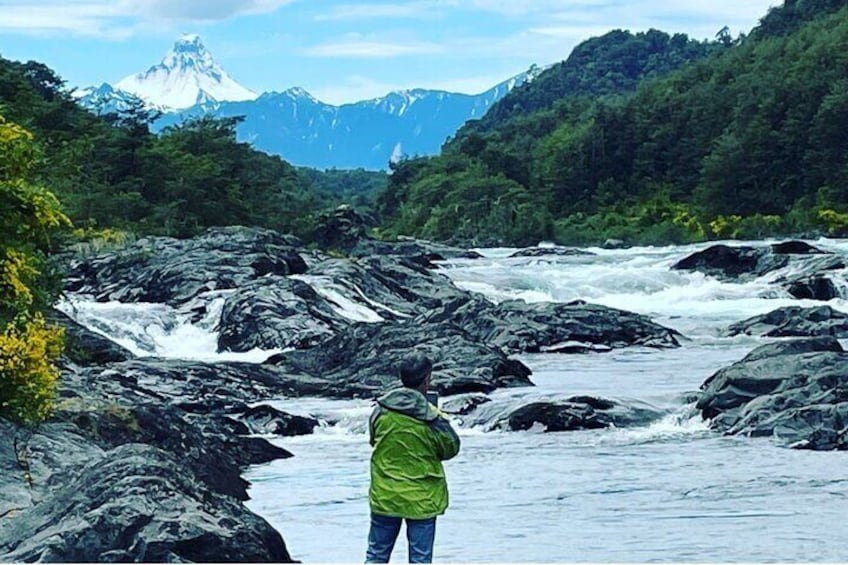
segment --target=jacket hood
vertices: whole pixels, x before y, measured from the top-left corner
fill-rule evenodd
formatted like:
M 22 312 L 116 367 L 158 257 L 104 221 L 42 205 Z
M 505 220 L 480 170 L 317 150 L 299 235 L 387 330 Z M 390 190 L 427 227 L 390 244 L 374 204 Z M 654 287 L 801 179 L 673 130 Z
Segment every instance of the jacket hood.
M 437 409 L 429 403 L 425 396 L 417 390 L 405 387 L 395 389 L 378 398 L 377 402 L 381 406 L 385 408 L 417 419 L 426 422 L 430 422 L 438 419 L 439 415 Z

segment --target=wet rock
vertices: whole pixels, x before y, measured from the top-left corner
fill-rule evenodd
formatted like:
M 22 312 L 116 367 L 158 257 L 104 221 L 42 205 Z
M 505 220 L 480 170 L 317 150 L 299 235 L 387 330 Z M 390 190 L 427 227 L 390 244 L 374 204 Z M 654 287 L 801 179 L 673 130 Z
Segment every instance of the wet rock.
M 422 259 L 429 267 L 436 267 L 432 262 L 453 259 L 471 259 L 482 258 L 481 254 L 464 248 L 454 247 L 422 240 L 385 241 L 373 239 L 361 239 L 349 254 L 353 257 L 362 257 L 375 255 L 384 256 L 395 255 L 411 258 L 421 265 Z
M 75 363 L 82 365 L 99 365 L 133 359 L 135 355 L 128 350 L 109 339 L 88 329 L 75 321 L 62 312 L 54 309 L 48 312 L 46 319 L 51 324 L 57 325 L 65 330 L 65 356 Z
M 848 450 L 848 355 L 834 337 L 821 337 L 778 342 L 757 348 L 742 360 L 717 372 L 702 385 L 702 395 L 696 406 L 705 418 L 711 420 L 711 427 L 729 434 L 775 437 L 782 443 L 793 447 L 820 450 Z
M 771 245 L 772 252 L 776 254 L 824 254 L 829 253 L 802 241 L 787 241 L 785 242 L 777 243 Z
M 141 239 L 121 250 L 92 258 L 71 261 L 66 289 L 73 292 L 94 295 L 98 301 L 145 302 L 166 303 L 173 306 L 178 306 L 207 291 L 236 288 L 252 280 L 269 274 L 282 275 L 302 273 L 306 272 L 306 264 L 295 248 L 301 242 L 296 238 L 260 228 L 227 227 L 223 228 L 211 228 L 198 237 L 186 240 L 158 237 Z
M 791 306 L 778 309 L 764 315 L 756 316 L 734 324 L 728 327 L 726 334 L 730 336 L 742 334 L 769 337 L 793 337 L 834 336 L 840 338 L 848 338 L 848 314 L 836 310 L 828 306 L 823 306 L 804 308 L 797 306 Z
M 500 387 L 533 386 L 529 380 L 530 370 L 519 361 L 510 359 L 499 349 L 472 339 L 461 329 L 449 323 L 434 323 L 422 324 L 415 321 L 402 321 L 389 324 L 356 324 L 335 337 L 311 349 L 287 352 L 271 357 L 268 362 L 276 365 L 285 372 L 319 376 L 333 383 L 322 395 L 337 397 L 368 397 L 398 386 L 397 367 L 402 358 L 414 350 L 428 355 L 433 361 L 433 388 L 443 396 L 470 392 L 489 392 Z
M 606 399 L 587 396 L 575 396 L 562 401 L 548 402 L 534 402 L 523 406 L 511 412 L 502 425 L 512 431 L 528 430 L 537 425 L 542 426 L 545 432 L 557 432 L 643 425 L 659 417 L 660 411 L 648 407 L 638 406 L 625 406 Z
M 673 265 L 671 269 L 684 270 L 692 270 L 727 280 L 749 277 L 758 277 L 785 267 L 791 264 L 797 264 L 804 271 L 795 275 L 795 280 L 817 272 L 845 268 L 845 263 L 843 259 L 802 242 L 791 241 L 764 247 L 714 245 L 706 249 L 692 254 Z
M 509 258 L 532 257 L 554 257 L 591 256 L 596 255 L 588 251 L 577 248 L 569 247 L 534 247 L 532 248 L 525 248 L 511 254 Z
M 560 352 L 564 353 L 598 351 L 631 346 L 643 346 L 665 348 L 679 347 L 678 332 L 655 323 L 645 316 L 621 310 L 579 301 L 567 303 L 527 303 L 521 300 L 507 301 L 495 305 L 477 295 L 472 300 L 457 302 L 416 318 L 419 323 L 449 321 L 456 324 L 484 343 L 496 345 L 511 353 Z
M 471 413 L 478 407 L 484 404 L 491 402 L 491 398 L 482 393 L 469 393 L 448 398 L 441 402 L 439 407 L 444 412 L 448 414 L 463 416 Z
M 236 413 L 244 410 L 245 404 L 280 396 L 319 395 L 333 386 L 332 381 L 319 377 L 283 370 L 274 366 L 245 363 L 208 363 L 167 359 L 139 359 L 102 367 L 85 368 L 63 375 L 64 395 L 74 397 L 119 400 L 126 404 L 153 402 L 172 405 L 191 414 Z
M 319 421 L 313 418 L 294 415 L 283 412 L 265 404 L 247 409 L 239 418 L 245 422 L 252 433 L 259 434 L 269 434 L 285 436 L 307 435 L 313 433 L 314 428 L 319 425 Z
M 759 248 L 743 246 L 733 247 L 721 244 L 708 247 L 707 249 L 697 252 L 673 264 L 672 269 L 683 270 L 692 270 L 720 278 L 731 279 L 745 275 L 760 276 L 766 273 L 786 266 L 789 262 L 788 256 L 784 255 L 775 256 L 768 248 Z
M 325 250 L 333 250 L 346 253 L 353 249 L 361 239 L 367 237 L 369 220 L 364 216 L 348 205 L 343 205 L 332 211 L 319 216 L 312 234 L 312 241 Z
M 15 562 L 88 562 L 111 561 L 162 562 L 244 562 L 269 561 L 292 562 L 280 535 L 266 521 L 247 510 L 233 498 L 215 492 L 180 465 L 179 457 L 148 445 L 130 444 L 111 450 L 94 460 L 38 504 L 23 511 L 0 524 L 0 560 Z
M 358 305 L 372 311 L 375 316 L 371 321 L 386 321 L 407 319 L 439 307 L 450 302 L 460 302 L 470 300 L 474 294 L 457 288 L 446 275 L 432 270 L 407 257 L 393 256 L 370 256 L 351 261 L 338 259 L 326 261 L 315 266 L 310 273 L 300 278 L 315 285 L 342 293 Z M 364 316 L 359 321 L 369 321 Z
M 796 280 L 788 285 L 787 289 L 790 295 L 799 299 L 808 299 L 826 301 L 842 296 L 833 280 L 830 277 L 822 275 L 814 275 Z
M 311 347 L 330 337 L 351 323 L 334 310 L 334 305 L 319 295 L 309 284 L 296 279 L 284 277 L 266 277 L 249 283 L 226 297 L 218 327 L 218 350 L 245 352 L 255 348 L 266 349 L 304 348 Z
M 291 453 L 260 438 L 247 438 L 232 434 L 230 429 L 222 427 L 214 415 L 191 418 L 174 406 L 151 404 L 126 405 L 107 401 L 79 401 L 62 403 L 51 421 L 57 428 L 71 423 L 75 428 L 65 428 L 104 450 L 132 443 L 144 443 L 178 455 L 183 464 L 215 491 L 242 500 L 247 500 L 248 482 L 241 478 L 241 470 L 249 465 L 265 463 L 277 459 L 292 457 Z M 40 434 L 30 441 L 30 449 L 38 451 L 46 434 Z M 61 450 L 65 452 L 74 450 L 72 446 Z

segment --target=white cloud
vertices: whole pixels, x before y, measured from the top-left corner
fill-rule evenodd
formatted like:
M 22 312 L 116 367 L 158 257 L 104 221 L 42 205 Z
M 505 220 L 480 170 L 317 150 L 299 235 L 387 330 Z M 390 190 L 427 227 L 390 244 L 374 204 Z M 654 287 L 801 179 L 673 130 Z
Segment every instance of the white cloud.
M 401 56 L 444 53 L 445 49 L 443 45 L 425 42 L 417 42 L 401 43 L 373 40 L 358 40 L 354 39 L 325 43 L 304 49 L 302 53 L 311 57 L 340 58 L 392 58 Z
M 200 1 L 192 0 L 136 0 L 134 3 L 145 16 L 155 19 L 199 21 L 213 21 L 227 19 L 235 16 L 260 14 L 272 12 L 294 0 L 204 0 Z
M 0 0 L 0 30 L 7 32 L 27 33 L 37 35 L 55 35 L 70 34 L 111 39 L 128 37 L 142 29 L 148 29 L 157 22 L 196 22 L 221 20 L 236 16 L 271 12 L 295 0 L 206 0 L 202 2 L 189 0 Z

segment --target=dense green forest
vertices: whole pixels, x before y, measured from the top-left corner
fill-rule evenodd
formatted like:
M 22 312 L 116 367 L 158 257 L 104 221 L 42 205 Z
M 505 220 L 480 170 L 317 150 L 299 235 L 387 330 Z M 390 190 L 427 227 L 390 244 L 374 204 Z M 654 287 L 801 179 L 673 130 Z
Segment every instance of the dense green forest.
M 580 46 L 567 61 L 541 75 L 533 88 L 520 89 L 493 108 L 489 119 L 467 125 L 444 148 L 440 157 L 407 160 L 395 165 L 388 189 L 379 197 L 379 209 L 390 233 L 469 241 L 530 244 L 545 238 L 572 244 L 598 243 L 613 237 L 632 243 L 673 243 L 724 237 L 753 237 L 804 232 L 841 234 L 848 224 L 848 49 L 848 9 L 844 0 L 795 0 L 770 11 L 748 37 L 730 38 L 724 29 L 713 44 L 704 46 L 656 32 L 636 35 L 616 31 Z M 628 80 L 621 80 L 621 61 L 633 49 L 630 59 L 641 64 Z M 544 84 L 561 84 L 556 102 L 544 97 Z M 661 78 L 655 78 L 665 69 L 690 59 L 698 59 Z M 665 57 L 644 57 L 645 45 L 655 45 Z M 645 62 L 659 60 L 670 63 L 660 69 Z M 594 45 L 596 57 L 585 52 Z M 625 91 L 639 83 L 634 93 Z
M 149 125 L 156 115 L 138 106 L 120 115 L 98 117 L 76 105 L 60 78 L 52 70 L 37 62 L 21 63 L 0 59 L 0 115 L 32 132 L 38 155 L 33 173 L 35 182 L 50 187 L 60 200 L 65 211 L 78 228 L 116 228 L 139 234 L 192 235 L 208 226 L 241 224 L 271 227 L 304 235 L 308 234 L 318 213 L 349 199 L 367 207 L 369 200 L 358 187 L 374 191 L 385 185 L 386 174 L 366 171 L 312 171 L 295 168 L 280 158 L 252 149 L 248 144 L 236 142 L 235 129 L 239 118 L 220 119 L 200 118 L 164 131 L 160 136 L 151 133 Z

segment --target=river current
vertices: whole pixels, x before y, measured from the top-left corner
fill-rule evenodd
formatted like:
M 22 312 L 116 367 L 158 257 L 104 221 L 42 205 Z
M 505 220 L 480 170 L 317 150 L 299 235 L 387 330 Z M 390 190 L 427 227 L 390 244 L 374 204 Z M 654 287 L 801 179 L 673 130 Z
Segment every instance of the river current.
M 590 249 L 592 256 L 510 259 L 511 249 L 484 249 L 484 259 L 446 261 L 441 267 L 460 287 L 482 293 L 492 300 L 567 301 L 578 299 L 642 313 L 688 337 L 676 351 L 634 348 L 584 355 L 537 354 L 518 357 L 533 370 L 534 388 L 497 390 L 479 411 L 484 415 L 500 414 L 529 401 L 586 394 L 659 408 L 666 415 L 645 427 L 562 433 L 488 431 L 484 416 L 457 422 L 463 445 L 458 458 L 445 463 L 452 505 L 438 521 L 435 551 L 436 561 L 466 562 L 793 561 L 848 561 L 848 453 L 796 451 L 779 446 L 779 440 L 724 437 L 711 431 L 693 410 L 691 395 L 715 371 L 739 359 L 765 340 L 749 337 L 722 338 L 719 332 L 731 323 L 784 306 L 822 304 L 794 299 L 770 282 L 785 271 L 742 284 L 727 283 L 699 274 L 669 270 L 671 264 L 706 245 L 618 250 Z M 313 435 L 272 440 L 296 456 L 249 469 L 245 477 L 252 482 L 248 505 L 281 532 L 293 557 L 308 562 L 362 562 L 368 527 L 367 491 L 370 449 L 366 438 L 371 402 L 282 397 L 270 403 L 281 410 L 316 417 L 323 422 Z M 214 360 L 214 310 L 194 326 L 164 306 L 104 304 L 75 300 L 72 314 L 83 323 L 113 337 L 139 354 Z M 812 244 L 848 255 L 848 241 L 820 240 Z M 400 539 L 392 560 L 406 561 L 405 540 Z M 268 353 L 255 351 L 237 358 L 260 362 Z M 848 300 L 836 299 L 829 304 L 848 312 Z M 350 317 L 365 315 L 359 307 Z

